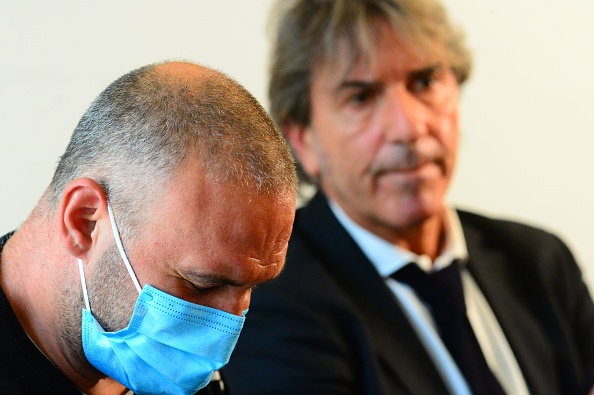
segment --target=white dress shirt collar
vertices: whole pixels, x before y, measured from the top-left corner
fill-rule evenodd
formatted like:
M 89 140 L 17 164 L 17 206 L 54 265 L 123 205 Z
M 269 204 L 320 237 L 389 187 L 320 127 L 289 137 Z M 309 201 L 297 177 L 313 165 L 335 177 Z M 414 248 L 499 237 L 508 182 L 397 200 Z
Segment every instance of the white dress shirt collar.
M 416 262 L 421 268 L 427 272 L 441 269 L 449 265 L 453 260 L 458 259 L 462 263 L 467 261 L 468 253 L 460 220 L 455 210 L 449 207 L 445 207 L 445 214 L 444 229 L 446 242 L 440 254 L 433 263 L 428 255 L 419 255 L 399 247 L 383 239 L 357 224 L 333 201 L 329 201 L 329 205 L 336 218 L 351 236 L 367 257 L 374 265 L 382 277 L 386 278 L 410 262 Z

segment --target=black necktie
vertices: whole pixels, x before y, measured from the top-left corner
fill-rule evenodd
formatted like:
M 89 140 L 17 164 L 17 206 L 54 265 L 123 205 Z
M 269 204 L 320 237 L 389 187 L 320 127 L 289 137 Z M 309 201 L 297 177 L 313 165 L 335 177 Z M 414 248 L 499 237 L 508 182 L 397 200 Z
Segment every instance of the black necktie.
M 413 263 L 407 265 L 392 275 L 395 280 L 408 284 L 415 291 L 419 298 L 429 305 L 431 312 L 439 331 L 442 340 L 464 376 L 474 395 L 505 395 L 504 391 L 488 366 L 467 316 L 459 266 L 455 261 L 450 266 L 429 275 Z

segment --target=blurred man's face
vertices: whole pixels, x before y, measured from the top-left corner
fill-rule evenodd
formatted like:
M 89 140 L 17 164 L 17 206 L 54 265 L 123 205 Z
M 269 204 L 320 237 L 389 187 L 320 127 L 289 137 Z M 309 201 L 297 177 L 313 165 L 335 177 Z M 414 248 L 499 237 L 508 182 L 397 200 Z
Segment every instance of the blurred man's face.
M 391 29 L 385 26 L 378 42 L 374 58 L 370 61 L 358 60 L 351 68 L 346 53 L 342 62 L 321 65 L 314 70 L 311 87 L 311 124 L 300 131 L 302 150 L 296 150 L 305 171 L 316 179 L 327 196 L 339 204 L 350 217 L 367 229 L 389 240 L 397 233 L 409 230 L 442 213 L 444 197 L 456 162 L 458 131 L 458 85 L 452 70 L 437 59 L 420 56 Z

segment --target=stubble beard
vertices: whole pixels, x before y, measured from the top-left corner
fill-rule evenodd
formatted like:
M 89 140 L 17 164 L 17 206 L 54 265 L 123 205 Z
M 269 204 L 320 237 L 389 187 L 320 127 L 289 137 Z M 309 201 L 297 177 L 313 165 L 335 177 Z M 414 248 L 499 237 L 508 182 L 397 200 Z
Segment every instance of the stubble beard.
M 100 258 L 92 275 L 85 273 L 92 314 L 106 332 L 112 332 L 125 328 L 128 324 L 132 315 L 133 308 L 138 294 L 136 290 L 114 243 L 112 243 Z M 82 310 L 85 306 L 80 282 L 74 280 L 63 286 L 58 303 L 58 311 L 60 312 L 59 325 L 60 340 L 66 355 L 77 371 L 93 369 L 85 356 L 82 343 Z

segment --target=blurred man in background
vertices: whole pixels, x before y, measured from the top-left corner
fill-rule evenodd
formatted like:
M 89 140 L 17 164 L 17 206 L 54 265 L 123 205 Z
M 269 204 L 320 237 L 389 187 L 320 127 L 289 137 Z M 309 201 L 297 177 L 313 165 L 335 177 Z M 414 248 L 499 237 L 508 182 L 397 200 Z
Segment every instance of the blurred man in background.
M 231 384 L 238 394 L 370 394 L 587 394 L 594 384 L 594 305 L 572 254 L 556 236 L 528 226 L 489 218 L 449 207 L 444 200 L 455 168 L 458 146 L 458 91 L 471 72 L 471 59 L 460 33 L 452 27 L 442 6 L 435 0 L 283 0 L 277 23 L 269 90 L 272 113 L 290 143 L 305 175 L 318 186 L 318 193 L 297 214 L 288 250 L 286 269 L 277 281 L 260 287 L 254 295 L 250 317 L 228 370 Z

